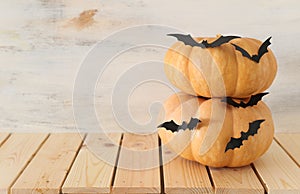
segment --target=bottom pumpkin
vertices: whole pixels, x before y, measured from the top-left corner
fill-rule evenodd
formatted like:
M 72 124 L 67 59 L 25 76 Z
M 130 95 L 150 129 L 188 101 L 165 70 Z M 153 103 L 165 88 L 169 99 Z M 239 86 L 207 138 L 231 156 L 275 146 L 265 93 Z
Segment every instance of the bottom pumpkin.
M 246 107 L 235 107 L 228 104 L 220 99 L 206 99 L 192 96 L 182 93 L 177 93 L 168 98 L 164 104 L 164 110 L 161 115 L 159 121 L 158 132 L 163 144 L 185 159 L 196 161 L 206 166 L 217 167 L 238 167 L 248 165 L 266 152 L 272 142 L 274 133 L 274 126 L 270 110 L 264 102 L 260 101 L 255 105 Z M 244 102 L 245 105 L 249 99 L 235 100 L 237 103 Z

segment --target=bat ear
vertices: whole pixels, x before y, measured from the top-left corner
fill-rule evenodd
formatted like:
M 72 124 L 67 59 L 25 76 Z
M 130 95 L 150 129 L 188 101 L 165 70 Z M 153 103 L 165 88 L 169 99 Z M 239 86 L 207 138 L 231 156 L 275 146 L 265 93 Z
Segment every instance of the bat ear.
M 167 34 L 167 36 L 175 37 L 179 34 Z
M 175 34 L 169 33 L 171 34 L 167 34 L 167 36 L 175 37 L 176 38 L 179 36 L 185 36 L 180 34 Z
M 175 38 L 180 37 L 187 37 L 192 35 L 188 34 L 181 34 L 171 33 L 166 35 L 168 36 L 177 37 Z
M 261 101 L 263 97 L 269 94 L 269 92 L 263 92 L 265 93 L 261 93 L 254 95 L 252 95 L 251 98 L 256 99 L 257 102 Z

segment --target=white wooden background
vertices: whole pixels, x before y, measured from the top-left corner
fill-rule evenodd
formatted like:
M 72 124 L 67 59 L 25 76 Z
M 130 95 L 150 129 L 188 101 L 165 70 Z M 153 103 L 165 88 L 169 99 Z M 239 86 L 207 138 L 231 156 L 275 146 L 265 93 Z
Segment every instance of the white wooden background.
M 269 91 L 270 95 L 264 99 L 272 110 L 277 132 L 299 132 L 300 100 L 300 41 L 300 2 L 295 0 L 284 0 L 264 1 L 256 0 L 245 2 L 236 0 L 224 1 L 211 0 L 164 1 L 157 0 L 121 1 L 113 0 L 109 1 L 73 0 L 29 0 L 25 1 L 13 0 L 0 0 L 0 119 L 0 131 L 37 131 L 41 132 L 50 131 L 75 131 L 72 107 L 72 91 L 75 78 L 81 62 L 95 43 L 111 33 L 123 28 L 143 24 L 156 24 L 172 26 L 197 36 L 213 36 L 218 33 L 225 34 L 237 34 L 265 40 L 268 36 L 273 35 L 271 47 L 277 56 L 279 68 L 276 79 Z M 131 63 L 136 56 L 154 57 L 163 57 L 163 52 L 145 52 L 141 49 L 124 57 L 118 63 Z M 82 11 L 96 9 L 94 19 L 81 21 L 77 18 Z M 148 114 L 147 104 L 150 100 L 143 101 L 142 91 L 135 105 L 143 108 L 144 114 Z

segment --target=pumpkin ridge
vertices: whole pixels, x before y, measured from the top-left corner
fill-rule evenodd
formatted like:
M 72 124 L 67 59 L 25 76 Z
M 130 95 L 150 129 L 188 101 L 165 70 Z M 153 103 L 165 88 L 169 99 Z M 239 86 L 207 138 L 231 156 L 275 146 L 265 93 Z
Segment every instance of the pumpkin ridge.
M 206 78 L 203 72 L 199 66 L 193 60 L 189 60 L 188 67 L 188 72 L 191 85 L 192 89 L 193 89 L 196 96 L 201 96 L 201 94 L 199 92 L 199 88 L 197 88 L 197 84 L 192 84 L 195 83 L 191 80 L 195 80 L 195 76 L 196 77 L 194 72 L 196 72 L 200 73 L 201 76 L 199 77 L 205 80 L 205 84 L 201 86 L 209 89 L 206 79 Z M 196 47 L 192 49 L 189 56 L 191 58 L 192 54 L 195 54 L 197 47 Z M 205 49 L 206 51 L 207 53 L 209 49 Z M 200 85 L 202 84 L 198 84 L 198 86 Z M 200 40 L 201 42 L 201 39 Z
M 189 60 L 190 62 L 190 58 L 193 48 L 192 48 L 189 53 L 188 56 L 187 64 L 185 65 L 188 67 L 186 67 L 188 74 L 187 72 L 187 76 L 190 83 L 191 80 L 190 69 L 188 66 L 190 65 Z M 196 93 L 196 92 L 192 84 L 190 84 L 192 89 L 193 89 L 194 93 Z
M 190 56 L 192 52 L 193 48 L 193 47 L 188 51 L 187 56 L 184 56 L 187 58 L 185 66 L 185 69 L 186 75 L 185 75 L 187 80 L 190 82 L 191 81 L 190 76 L 189 68 L 188 67 L 190 59 Z M 191 83 L 190 85 L 192 90 L 195 91 Z
M 264 91 L 265 88 L 268 88 L 268 84 L 269 85 L 274 81 L 276 74 L 275 72 L 275 74 L 273 78 L 273 79 L 272 78 L 272 75 L 273 74 L 267 73 L 267 70 L 266 72 L 265 70 L 264 75 L 268 75 L 268 80 L 273 80 L 271 81 L 269 82 L 271 83 L 267 82 L 263 82 L 265 83 L 261 85 L 263 86 L 260 88 L 260 92 Z M 269 56 L 269 55 L 273 55 L 274 55 L 271 49 L 268 48 L 268 53 L 269 51 L 268 59 L 268 61 L 270 57 Z M 276 63 L 276 67 L 275 68 L 277 72 L 277 62 L 275 58 L 273 58 L 274 62 L 275 65 Z
M 236 78 L 234 90 L 232 94 L 234 96 L 236 94 L 237 86 L 239 78 L 239 66 L 236 53 L 233 55 L 235 56 L 234 60 L 235 58 L 236 70 Z
M 190 94 L 194 94 L 193 89 L 191 86 L 189 76 L 188 78 L 188 73 L 186 68 L 187 64 L 180 64 L 180 60 L 184 60 L 188 61 L 188 59 L 189 55 L 185 54 L 186 50 L 188 52 L 192 51 L 190 49 L 182 50 L 186 48 L 185 47 L 184 43 L 180 42 L 178 42 L 174 44 L 168 50 L 166 55 L 165 56 L 164 61 L 165 65 L 164 70 L 167 75 L 167 76 L 173 85 L 177 86 L 180 90 L 185 91 L 185 92 Z M 178 79 L 176 78 L 176 74 L 181 74 L 181 75 L 183 79 Z
M 219 66 L 214 58 L 213 56 L 212 58 L 212 54 L 211 51 L 213 49 L 208 50 L 207 52 L 209 52 L 210 56 L 212 59 L 212 63 L 214 64 L 209 66 L 209 72 L 213 72 L 213 65 L 216 65 L 216 66 L 219 71 Z M 209 88 L 209 84 L 208 83 L 209 92 L 211 95 L 211 97 L 213 93 L 212 92 L 210 86 Z M 206 77 L 205 75 L 204 77 Z

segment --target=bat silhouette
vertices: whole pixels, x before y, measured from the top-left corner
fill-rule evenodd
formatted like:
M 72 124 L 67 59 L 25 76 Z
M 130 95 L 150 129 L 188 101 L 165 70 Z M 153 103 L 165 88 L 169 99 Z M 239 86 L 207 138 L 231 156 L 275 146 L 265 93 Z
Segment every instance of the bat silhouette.
M 176 124 L 173 120 L 166 122 L 165 122 L 158 126 L 158 128 L 160 127 L 164 127 L 165 129 L 170 130 L 173 132 L 175 132 L 179 130 L 184 130 L 188 129 L 191 130 L 195 128 L 198 124 L 198 123 L 202 122 L 199 119 L 195 118 L 191 118 L 188 124 L 186 121 L 183 121 L 181 125 Z
M 262 97 L 268 94 L 268 92 L 264 92 L 266 93 L 261 93 L 254 95 L 251 96 L 249 101 L 246 103 L 245 104 L 242 100 L 240 103 L 235 102 L 231 97 L 226 97 L 221 100 L 221 102 L 225 102 L 230 105 L 238 108 L 240 107 L 245 108 L 249 106 L 253 106 L 258 104 L 257 103 L 262 99 Z
M 237 38 L 241 38 L 237 36 L 223 36 L 221 35 L 218 39 L 211 43 L 208 43 L 207 40 L 204 40 L 200 43 L 199 43 L 192 38 L 190 34 L 186 35 L 180 34 L 168 34 L 168 36 L 172 36 L 177 38 L 178 41 L 182 41 L 185 45 L 188 45 L 193 47 L 195 46 L 203 48 L 212 48 L 217 47 L 225 43 L 227 43 L 231 40 Z
M 251 56 L 247 51 L 240 47 L 235 44 L 231 43 L 235 48 L 238 51 L 242 53 L 242 56 L 249 58 L 251 60 L 257 62 L 255 63 L 259 63 L 260 59 L 264 54 L 268 52 L 268 51 L 267 47 L 271 44 L 270 41 L 270 39 L 273 37 L 269 37 L 268 39 L 263 42 L 258 51 L 258 52 L 257 56 L 256 54 Z
M 229 150 L 230 149 L 234 150 L 235 148 L 239 148 L 243 145 L 243 141 L 248 139 L 249 136 L 255 136 L 253 135 L 257 134 L 259 127 L 260 129 L 260 124 L 266 120 L 257 120 L 249 124 L 249 128 L 247 132 L 243 132 L 242 130 L 240 138 L 234 138 L 232 136 L 230 140 L 227 144 L 225 150 L 225 152 Z

